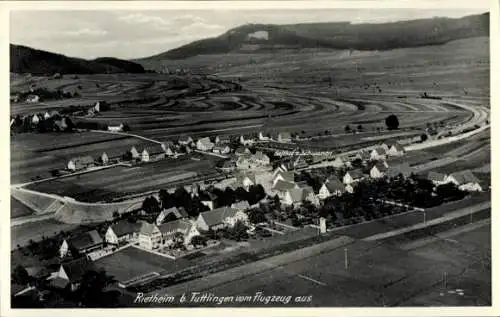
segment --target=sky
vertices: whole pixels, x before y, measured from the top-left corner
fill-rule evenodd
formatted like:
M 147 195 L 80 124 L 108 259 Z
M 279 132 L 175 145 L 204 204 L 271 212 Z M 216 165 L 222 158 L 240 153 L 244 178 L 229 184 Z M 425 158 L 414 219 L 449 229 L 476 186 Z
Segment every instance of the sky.
M 128 59 L 150 56 L 172 49 L 199 39 L 217 36 L 237 26 L 248 23 L 263 23 L 282 24 L 324 22 L 376 23 L 436 17 L 460 17 L 472 14 L 485 13 L 486 9 L 474 9 L 320 9 L 302 10 L 279 9 L 261 10 L 165 10 L 143 11 L 134 10 L 126 11 L 107 10 L 91 11 L 30 11 L 22 10 L 10 12 L 10 42 L 75 57 L 91 59 L 98 57 L 114 57 Z

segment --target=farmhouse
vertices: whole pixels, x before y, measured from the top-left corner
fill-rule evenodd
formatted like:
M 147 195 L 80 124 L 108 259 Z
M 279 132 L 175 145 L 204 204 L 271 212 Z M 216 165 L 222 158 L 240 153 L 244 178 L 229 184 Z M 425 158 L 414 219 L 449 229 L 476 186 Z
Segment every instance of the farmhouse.
M 447 182 L 447 176 L 444 174 L 432 171 L 428 173 L 427 178 L 428 180 L 432 181 L 435 185 L 439 185 L 443 184 Z
M 199 138 L 196 144 L 197 149 L 201 151 L 211 151 L 214 147 L 214 143 L 211 142 L 209 137 L 205 137 L 205 138 Z
M 109 160 L 109 158 L 106 152 L 105 152 L 100 156 L 100 160 L 103 165 L 104 165 L 108 164 Z
M 241 201 L 237 202 L 236 202 L 231 205 L 231 208 L 238 209 L 236 210 L 244 211 L 250 209 L 250 205 L 248 201 L 244 200 Z
M 67 165 L 67 169 L 73 171 L 75 171 L 87 168 L 94 165 L 94 159 L 90 156 L 82 156 L 84 157 L 79 157 L 71 159 L 68 163 Z
M 223 144 L 218 144 L 213 147 L 213 151 L 214 153 L 223 154 L 227 154 L 231 152 L 231 148 L 227 145 Z
M 36 114 L 35 113 L 32 117 L 31 121 L 33 125 L 35 125 L 39 123 L 40 121 L 40 119 L 38 115 Z
M 236 162 L 236 166 L 240 169 L 252 169 L 256 167 L 257 165 L 252 159 L 251 161 L 251 156 L 247 155 L 241 155 L 243 156 L 239 156 Z
M 388 155 L 391 156 L 400 156 L 404 155 L 404 149 L 400 144 L 396 143 L 392 145 L 391 146 L 387 152 Z
M 261 141 L 269 141 L 270 139 L 269 133 L 268 135 L 267 133 L 265 134 L 261 131 L 260 133 L 259 131 L 258 138 Z
M 128 243 L 132 241 L 137 240 L 138 236 L 141 226 L 141 222 L 137 222 L 133 223 L 125 219 L 119 221 L 116 223 L 109 226 L 105 234 L 105 239 L 106 243 L 116 245 L 123 243 Z
M 64 239 L 60 247 L 59 252 L 61 258 L 65 257 L 70 255 L 73 251 L 77 253 L 71 255 L 75 256 L 78 254 L 85 254 L 98 249 L 102 248 L 103 244 L 103 240 L 99 234 L 96 230 L 92 230 L 81 235 L 73 238 L 68 239 Z
M 45 112 L 44 116 L 43 116 L 45 120 L 50 118 L 50 114 L 47 112 Z
M 300 206 L 305 199 L 310 195 L 314 196 L 314 192 L 312 191 L 308 188 L 291 188 L 285 192 L 283 196 L 282 203 L 289 206 L 291 205 L 295 207 Z
M 135 147 L 136 146 L 132 146 L 132 149 L 131 147 L 130 153 L 133 159 L 138 159 L 140 157 L 139 153 Z
M 141 154 L 141 161 L 144 162 L 148 162 L 150 161 L 150 157 L 149 152 L 145 149 L 144 149 Z
M 201 203 L 206 206 L 211 210 L 212 210 L 215 208 L 215 204 L 218 196 L 210 192 L 203 192 L 200 196 Z
M 402 178 L 407 178 L 411 176 L 414 172 L 413 168 L 410 167 L 408 163 L 404 163 L 398 165 L 392 166 L 387 170 L 386 175 L 390 178 L 394 178 L 400 176 L 404 177 Z
M 115 132 L 122 132 L 124 127 L 123 123 L 118 126 L 108 126 L 108 131 Z
M 142 222 L 138 237 L 139 241 L 139 246 L 146 249 L 151 250 L 156 249 L 160 247 L 162 243 L 162 233 L 156 225 L 145 222 Z
M 371 168 L 370 173 L 370 177 L 373 178 L 379 178 L 384 177 L 388 169 L 387 166 L 380 162 L 378 162 Z
M 257 151 L 253 156 L 252 159 L 257 163 L 261 165 L 268 165 L 270 164 L 270 160 L 268 156 L 261 151 Z
M 185 210 L 185 209 L 181 207 L 180 208 L 174 207 L 173 207 L 166 209 L 162 210 L 158 216 L 155 221 L 156 225 L 160 225 L 165 222 L 167 222 L 171 219 L 173 218 L 173 220 L 188 218 L 189 216 Z
M 77 259 L 61 264 L 58 271 L 53 274 L 50 280 L 50 284 L 54 287 L 63 289 L 67 287 L 72 291 L 76 291 L 79 287 L 82 278 L 86 272 L 91 270 L 95 270 L 95 267 L 92 261 L 88 260 L 85 256 Z
M 287 143 L 291 142 L 292 140 L 291 134 L 288 132 L 280 132 L 277 137 L 277 140 L 278 142 Z
M 31 94 L 33 95 L 28 95 L 26 99 L 26 102 L 31 103 L 38 103 L 40 101 L 40 97 L 37 95 L 35 95 Z
M 272 190 L 273 192 L 277 193 L 279 197 L 284 197 L 287 191 L 298 187 L 296 183 L 292 182 L 286 181 L 280 179 L 273 185 Z
M 364 177 L 364 175 L 362 171 L 358 169 L 359 170 L 355 170 L 347 171 L 343 178 L 343 182 L 344 184 L 348 184 L 362 180 Z
M 321 199 L 325 199 L 333 195 L 339 196 L 343 194 L 345 192 L 345 188 L 343 183 L 338 179 L 335 177 L 329 177 L 323 184 L 319 191 L 318 196 Z
M 181 219 L 174 221 L 165 223 L 157 227 L 161 233 L 163 241 L 163 245 L 168 246 L 173 244 L 177 234 L 179 233 L 182 234 L 183 244 L 187 246 L 187 245 L 191 243 L 191 239 L 195 236 L 200 234 L 196 227 L 196 225 L 190 221 L 185 219 Z
M 244 155 L 248 155 L 251 154 L 250 150 L 248 148 L 244 147 L 239 147 L 235 150 L 235 154 L 238 156 Z
M 181 136 L 178 141 L 179 144 L 182 145 L 188 145 L 192 143 L 193 141 L 193 139 L 191 137 L 187 136 Z
M 373 149 L 370 153 L 370 159 L 373 160 L 385 160 L 386 158 L 386 152 L 384 148 L 381 147 Z
M 196 225 L 199 229 L 204 231 L 221 229 L 227 227 L 233 227 L 237 221 L 248 222 L 248 216 L 242 211 L 232 208 L 227 207 L 223 207 L 214 210 L 200 213 L 196 221 Z
M 449 175 L 448 176 L 445 181 L 447 183 L 453 183 L 459 187 L 459 189 L 466 191 L 482 191 L 482 187 L 480 186 L 480 182 L 478 178 L 469 170 L 465 170 L 460 172 L 456 172 Z

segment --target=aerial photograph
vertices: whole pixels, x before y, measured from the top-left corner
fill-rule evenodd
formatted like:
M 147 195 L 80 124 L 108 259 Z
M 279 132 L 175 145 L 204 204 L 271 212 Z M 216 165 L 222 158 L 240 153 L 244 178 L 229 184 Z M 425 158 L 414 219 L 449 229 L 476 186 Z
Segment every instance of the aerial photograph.
M 11 10 L 9 17 L 10 69 L 10 299 L 11 308 L 50 308 L 331 307 L 492 307 L 491 234 L 490 17 L 489 8 L 335 9 L 256 8 L 131 10 Z

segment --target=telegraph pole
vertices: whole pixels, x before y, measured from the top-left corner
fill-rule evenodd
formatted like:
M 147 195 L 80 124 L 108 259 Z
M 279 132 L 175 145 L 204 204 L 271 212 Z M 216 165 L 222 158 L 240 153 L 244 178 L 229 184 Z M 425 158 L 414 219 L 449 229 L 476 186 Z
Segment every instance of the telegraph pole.
M 425 226 L 426 223 L 426 213 L 424 209 L 423 214 L 423 220 Z
M 347 271 L 348 267 L 348 259 L 347 248 L 344 248 L 345 264 L 345 268 Z

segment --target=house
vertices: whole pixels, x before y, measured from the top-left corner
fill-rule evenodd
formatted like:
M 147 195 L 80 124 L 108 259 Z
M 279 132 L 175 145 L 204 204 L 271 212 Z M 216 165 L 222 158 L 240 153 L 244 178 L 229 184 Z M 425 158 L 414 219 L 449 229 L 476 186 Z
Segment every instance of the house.
M 225 160 L 221 167 L 221 170 L 225 172 L 227 172 L 234 171 L 236 168 L 236 164 L 235 162 L 231 160 L 227 160 L 226 162 Z
M 312 187 L 308 185 L 303 185 L 305 186 L 299 186 L 300 189 L 301 187 L 304 191 L 304 201 L 308 201 L 312 204 L 316 206 L 318 206 L 320 205 L 320 201 L 317 195 L 315 195 L 315 193 Z
M 286 181 L 280 179 L 275 183 L 273 185 L 272 190 L 273 192 L 278 194 L 279 197 L 283 197 L 286 193 L 287 191 L 298 187 L 296 183 L 292 182 Z
M 284 171 L 282 172 L 278 172 L 273 178 L 273 186 L 280 180 L 293 183 L 295 180 L 295 175 L 293 171 Z
M 481 187 L 479 179 L 473 174 L 471 170 L 463 170 L 465 171 L 456 172 L 448 175 L 445 181 L 447 183 L 453 183 L 458 186 L 460 190 L 469 191 L 482 191 L 482 187 Z
M 214 147 L 214 143 L 211 142 L 209 137 L 204 137 L 206 138 L 201 138 L 197 140 L 196 145 L 197 149 L 201 151 L 211 151 Z
M 164 222 L 171 217 L 175 217 L 176 221 L 178 219 L 184 219 L 190 217 L 187 213 L 184 208 L 180 207 L 181 208 L 174 207 L 173 207 L 166 209 L 162 210 L 160 214 L 158 216 L 155 221 L 156 225 L 160 225 Z
M 105 151 L 100 157 L 100 159 L 103 165 L 104 165 L 108 164 L 109 160 L 109 158 L 107 154 L 106 153 Z
M 386 158 L 386 152 L 383 147 L 379 147 L 374 149 L 370 152 L 370 160 L 385 160 Z
M 211 210 L 215 209 L 215 205 L 217 198 L 218 197 L 214 194 L 210 192 L 203 192 L 200 196 L 201 203 L 206 206 Z
M 100 103 L 98 100 L 94 106 L 94 111 L 96 112 L 100 112 Z
M 252 159 L 257 163 L 261 165 L 269 165 L 270 163 L 270 158 L 265 154 L 261 151 L 257 151 L 253 156 Z
M 244 200 L 238 202 L 236 202 L 231 205 L 231 209 L 232 208 L 243 211 L 250 209 L 250 205 L 248 201 Z
M 353 183 L 355 182 L 351 183 L 350 183 L 345 186 L 345 191 L 351 194 L 355 192 L 354 191 L 357 185 L 357 183 Z
M 191 137 L 187 136 L 181 136 L 178 141 L 179 144 L 182 145 L 188 145 L 192 143 L 193 141 L 193 139 Z
M 343 183 L 338 179 L 335 177 L 329 177 L 323 184 L 319 191 L 318 196 L 321 199 L 325 199 L 333 195 L 339 196 L 343 194 L 345 191 L 345 187 Z
M 124 127 L 123 123 L 118 126 L 108 126 L 108 131 L 115 132 L 122 132 Z
M 50 114 L 47 112 L 45 112 L 44 116 L 43 116 L 45 120 L 49 119 L 50 118 Z
M 248 155 L 251 154 L 250 150 L 248 148 L 244 147 L 239 147 L 235 150 L 235 154 L 238 156 L 244 155 Z
M 379 143 L 379 148 L 381 148 L 386 152 L 391 148 L 385 143 L 381 143 L 380 145 Z
M 35 95 L 31 94 L 33 95 L 28 95 L 26 99 L 26 102 L 31 103 L 38 103 L 40 101 L 40 97 L 37 95 Z
M 84 157 L 79 157 L 71 159 L 70 160 L 67 165 L 67 169 L 73 171 L 75 171 L 87 168 L 94 165 L 95 163 L 94 159 L 90 156 L 82 156 Z
M 240 155 L 236 161 L 236 166 L 240 169 L 252 169 L 256 167 L 258 165 L 252 160 L 250 155 L 242 155 L 241 157 Z
M 390 156 L 400 156 L 404 155 L 405 152 L 403 146 L 397 143 L 396 143 L 392 145 L 391 146 L 386 153 Z
M 33 125 L 35 125 L 39 123 L 40 121 L 40 119 L 38 115 L 36 114 L 35 113 L 32 117 L 31 121 Z
M 273 178 L 279 173 L 282 172 L 286 172 L 287 170 L 285 166 L 281 165 L 279 166 L 274 170 L 272 174 Z
M 308 165 L 306 161 L 303 156 L 297 156 L 297 157 L 293 159 L 287 164 L 290 169 L 297 169 L 306 168 Z
M 141 228 L 141 222 L 137 222 L 133 223 L 125 219 L 119 221 L 116 223 L 109 226 L 105 234 L 105 239 L 106 243 L 116 245 L 123 243 L 128 243 L 132 241 L 137 240 L 139 232 Z
M 333 162 L 330 164 L 335 168 L 340 168 L 344 167 L 345 164 L 341 157 L 337 156 Z
M 427 178 L 427 179 L 431 181 L 437 186 L 443 184 L 447 182 L 447 176 L 444 174 L 432 171 L 428 173 Z
M 186 246 L 191 243 L 191 239 L 195 236 L 200 235 L 194 222 L 184 219 L 180 219 L 174 221 L 168 222 L 158 226 L 158 228 L 161 233 L 163 242 L 161 243 L 165 246 L 170 246 L 175 242 L 176 234 L 181 233 L 183 240 L 183 244 Z
M 258 138 L 261 141 L 269 141 L 270 139 L 269 135 L 267 134 L 265 134 L 261 131 L 260 133 L 259 131 Z
M 226 135 L 221 135 L 223 136 L 216 136 L 215 140 L 215 144 L 222 145 L 230 143 L 230 137 Z
M 150 161 L 150 157 L 149 152 L 145 149 L 144 149 L 141 154 L 141 161 L 144 162 L 148 162 Z
M 131 150 L 130 151 L 131 155 L 133 159 L 138 159 L 140 157 L 139 153 L 135 147 L 136 146 L 132 146 Z
M 291 142 L 292 140 L 291 134 L 288 132 L 280 132 L 279 134 L 278 132 L 277 140 L 278 142 L 287 143 Z
M 64 289 L 68 287 L 71 291 L 76 291 L 79 287 L 82 279 L 85 273 L 91 270 L 96 270 L 95 266 L 92 261 L 91 261 L 85 257 L 81 257 L 61 264 L 58 271 L 54 273 L 50 279 L 50 285 L 53 287 Z
M 398 165 L 392 166 L 387 170 L 386 175 L 390 178 L 394 178 L 400 176 L 404 177 L 402 178 L 407 178 L 411 176 L 414 172 L 413 168 L 411 168 L 408 163 L 403 163 Z
M 139 246 L 146 249 L 151 250 L 159 248 L 162 244 L 162 234 L 158 227 L 154 224 L 151 224 L 146 222 L 142 222 L 141 225 L 138 236 Z
M 248 190 L 249 187 L 257 184 L 255 177 L 256 176 L 252 173 L 244 173 L 237 175 L 237 181 L 244 189 Z
M 217 230 L 228 227 L 233 227 L 237 221 L 248 222 L 248 217 L 243 211 L 233 208 L 226 207 L 222 207 L 214 210 L 200 213 L 196 221 L 196 225 L 199 229 L 204 231 L 213 230 Z
M 231 148 L 226 144 L 218 144 L 213 147 L 213 151 L 214 153 L 223 154 L 227 154 L 231 152 Z
M 65 257 L 69 255 L 74 251 L 78 254 L 85 254 L 98 249 L 102 248 L 103 244 L 103 240 L 99 234 L 96 230 L 92 230 L 83 234 L 79 236 L 68 239 L 64 239 L 59 249 L 59 253 L 61 258 Z M 73 254 L 75 256 L 77 255 Z
M 248 145 L 252 145 L 255 141 L 251 136 L 247 136 L 241 135 L 239 141 L 239 143 L 245 146 Z
M 283 205 L 295 206 L 295 207 L 300 205 L 306 200 L 308 200 L 312 202 L 314 201 L 314 193 L 312 189 L 308 186 L 306 187 L 292 188 L 286 191 L 283 196 L 282 201 Z
M 386 165 L 385 166 L 382 162 L 378 162 L 371 168 L 370 173 L 370 177 L 373 178 L 379 178 L 384 177 L 388 169 Z
M 362 180 L 364 177 L 364 175 L 360 169 L 356 170 L 347 171 L 343 178 L 343 182 L 344 184 L 348 184 Z

